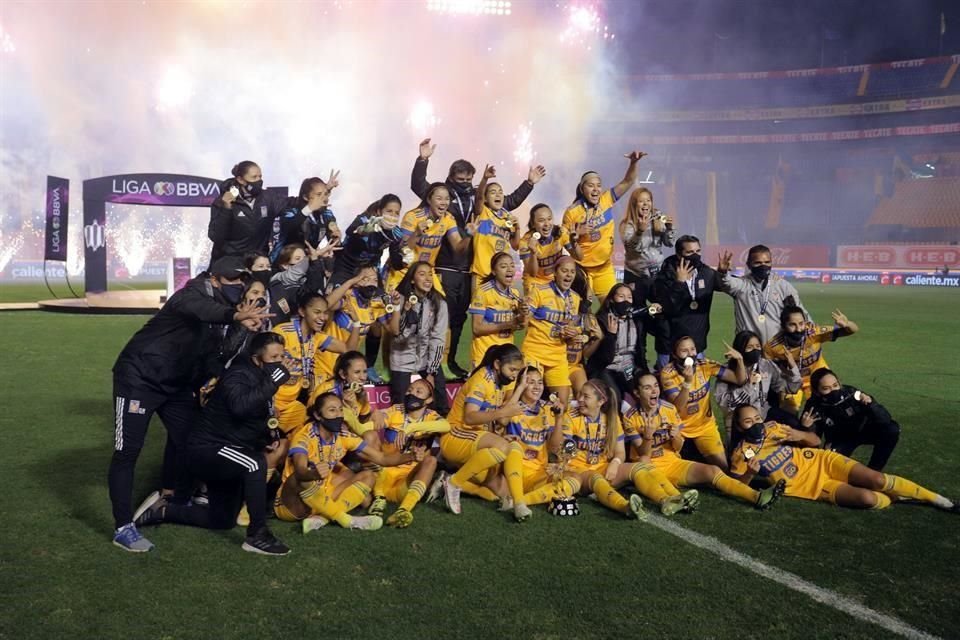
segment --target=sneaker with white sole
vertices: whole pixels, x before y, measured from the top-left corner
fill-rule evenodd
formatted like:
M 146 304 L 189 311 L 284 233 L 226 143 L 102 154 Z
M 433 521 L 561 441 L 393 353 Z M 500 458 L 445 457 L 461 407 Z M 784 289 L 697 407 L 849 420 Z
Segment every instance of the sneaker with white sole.
M 521 523 L 526 521 L 532 516 L 532 512 L 526 504 L 522 503 L 519 503 L 514 506 L 514 517 L 516 521 Z
M 376 496 L 372 501 L 367 513 L 374 516 L 383 517 L 387 507 L 387 499 L 383 496 Z
M 113 544 L 129 552 L 140 553 L 147 552 L 155 548 L 151 542 L 140 534 L 136 527 L 132 522 L 116 530 L 113 540 Z
M 670 496 L 660 503 L 660 511 L 662 515 L 669 517 L 674 515 L 685 508 L 685 502 L 684 497 L 681 493 L 676 495 Z
M 135 511 L 133 515 L 133 522 L 138 525 L 142 523 L 138 522 L 143 514 L 155 506 L 159 501 L 167 502 L 160 491 L 154 491 L 145 498 Z
M 386 523 L 389 526 L 397 528 L 405 528 L 411 525 L 415 516 L 407 509 L 399 508 L 387 518 Z
M 461 489 L 452 483 L 452 478 L 448 477 L 445 481 L 443 486 L 444 490 L 444 501 L 446 506 L 451 513 L 458 515 L 462 512 L 460 503 Z
M 642 498 L 636 494 L 632 494 L 629 499 L 629 508 L 626 514 L 628 518 L 634 518 L 641 521 L 645 521 L 648 516 L 647 512 L 644 510 Z
M 683 512 L 692 513 L 698 508 L 700 500 L 699 493 L 696 489 L 691 489 L 683 492 L 684 507 Z
M 247 536 L 242 546 L 242 550 L 263 555 L 278 556 L 284 556 L 290 553 L 290 549 L 284 544 L 274 537 L 272 533 L 265 526 L 252 536 Z
M 383 525 L 383 519 L 377 516 L 371 516 L 357 516 L 353 517 L 349 528 L 353 529 L 369 531 L 375 531 L 381 529 Z
M 431 484 L 427 493 L 424 499 L 424 503 L 428 504 L 436 501 L 442 496 L 444 484 L 449 475 L 446 471 L 441 471 Z
M 313 515 L 302 520 L 302 531 L 304 535 L 310 532 L 321 528 L 329 524 L 329 520 L 323 516 Z

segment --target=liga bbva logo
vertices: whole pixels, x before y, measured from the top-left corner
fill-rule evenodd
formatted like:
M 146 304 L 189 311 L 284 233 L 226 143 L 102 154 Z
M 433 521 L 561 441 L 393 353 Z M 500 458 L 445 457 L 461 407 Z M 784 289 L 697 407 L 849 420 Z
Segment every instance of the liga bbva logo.
M 116 194 L 148 194 L 162 197 L 169 196 L 191 197 L 220 195 L 219 185 L 215 182 L 208 183 L 157 181 L 150 185 L 147 181 L 129 180 L 112 180 L 112 192 Z

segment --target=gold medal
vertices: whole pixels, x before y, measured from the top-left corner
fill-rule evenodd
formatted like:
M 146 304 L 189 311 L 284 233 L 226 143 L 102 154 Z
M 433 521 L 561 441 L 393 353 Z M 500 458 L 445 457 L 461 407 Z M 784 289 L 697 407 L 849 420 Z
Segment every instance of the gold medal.
M 690 309 L 694 310 L 698 309 L 699 305 L 697 301 L 693 300 L 689 305 Z
M 758 319 L 760 323 L 765 323 L 765 318 L 766 320 L 765 314 L 761 313 L 758 315 Z
M 307 377 L 303 377 L 301 380 L 301 387 L 304 389 L 309 389 L 310 387 L 310 381 Z
M 278 428 L 280 423 L 278 419 L 274 417 L 272 417 L 268 419 L 267 424 L 268 428 L 272 429 L 276 429 Z

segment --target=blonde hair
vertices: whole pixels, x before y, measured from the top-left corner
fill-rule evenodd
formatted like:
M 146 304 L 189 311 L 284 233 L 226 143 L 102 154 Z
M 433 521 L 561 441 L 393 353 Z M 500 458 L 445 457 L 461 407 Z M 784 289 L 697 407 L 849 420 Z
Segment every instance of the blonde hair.
M 654 200 L 652 192 L 647 187 L 639 187 L 632 192 L 629 199 L 625 215 L 625 220 L 632 224 L 636 230 L 639 228 L 640 220 L 640 210 L 639 199 L 641 195 L 645 193 L 649 195 L 651 200 L 651 206 Z

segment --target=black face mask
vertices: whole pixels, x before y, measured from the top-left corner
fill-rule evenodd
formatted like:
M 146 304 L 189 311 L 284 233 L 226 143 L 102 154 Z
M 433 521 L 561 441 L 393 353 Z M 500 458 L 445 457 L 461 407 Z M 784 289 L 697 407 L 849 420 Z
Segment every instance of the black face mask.
M 247 183 L 244 187 L 245 192 L 251 197 L 256 197 L 262 192 L 263 188 L 263 183 L 262 179 L 257 181 Z
M 461 197 L 470 197 L 474 195 L 474 189 L 473 185 L 469 182 L 459 183 L 461 182 L 452 182 L 452 187 L 455 192 Z
M 744 432 L 744 437 L 748 442 L 757 443 L 761 441 L 764 433 L 764 426 L 762 422 L 757 422 Z
M 772 270 L 770 266 L 766 265 L 758 265 L 750 267 L 750 271 L 753 277 L 757 280 L 761 282 L 767 280 Z
M 762 354 L 762 349 L 755 349 L 754 350 L 745 352 L 743 354 L 743 360 L 745 365 L 751 367 L 755 365 L 760 361 Z
M 417 411 L 425 406 L 425 400 L 422 399 L 412 394 L 409 393 L 404 396 L 403 402 L 404 410 L 407 412 Z
M 220 289 L 224 298 L 231 304 L 235 305 L 239 303 L 243 294 L 244 286 L 240 284 L 221 284 Z
M 614 301 L 611 305 L 611 309 L 613 310 L 614 314 L 620 317 L 626 317 L 629 313 L 631 309 L 632 305 L 629 301 L 624 300 L 622 301 Z
M 798 346 L 802 343 L 804 335 L 803 331 L 794 332 L 790 332 L 784 331 L 783 333 L 785 341 L 792 346 Z
M 256 282 L 262 283 L 265 287 L 269 285 L 270 280 L 272 276 L 272 272 L 269 270 L 265 270 L 261 271 L 255 271 L 251 273 L 251 279 Z
M 833 405 L 837 405 L 841 403 L 846 399 L 842 389 L 834 389 L 828 393 L 823 396 L 823 400 L 828 404 Z
M 682 259 L 684 259 L 689 263 L 692 268 L 698 268 L 702 265 L 702 260 L 701 255 L 697 254 L 692 254 Z
M 365 286 L 359 287 L 356 289 L 360 296 L 368 300 L 369 300 L 376 296 L 377 292 L 377 287 L 374 285 L 369 285 Z
M 265 363 L 260 367 L 268 377 L 273 381 L 275 385 L 280 386 L 287 382 L 291 376 L 287 368 L 281 362 L 274 362 L 272 363 Z
M 319 421 L 322 426 L 330 432 L 335 434 L 340 432 L 343 422 L 343 417 L 329 418 L 320 418 Z

